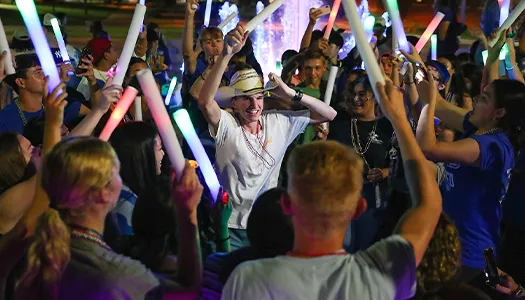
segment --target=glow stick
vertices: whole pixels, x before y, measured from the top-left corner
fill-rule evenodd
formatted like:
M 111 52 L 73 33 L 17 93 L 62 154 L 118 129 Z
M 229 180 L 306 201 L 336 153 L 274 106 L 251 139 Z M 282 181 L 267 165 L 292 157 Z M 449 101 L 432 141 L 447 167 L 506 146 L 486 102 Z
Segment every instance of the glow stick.
M 247 31 L 252 32 L 256 27 L 262 23 L 276 11 L 285 1 L 286 0 L 274 0 L 272 3 L 267 6 L 257 15 L 246 24 L 245 29 Z
M 444 17 L 444 14 L 440 12 L 437 12 L 433 19 L 427 27 L 424 32 L 419 39 L 419 40 L 415 46 L 415 47 L 419 54 L 424 47 L 435 31 Z
M 142 97 L 139 96 L 134 98 L 136 99 L 133 101 L 134 107 L 134 119 L 137 121 L 141 121 L 143 120 L 142 113 L 142 102 L 141 104 Z
M 52 18 L 50 21 L 60 50 L 60 52 L 63 62 L 69 62 L 70 60 L 64 40 L 61 31 L 57 18 Z
M 324 102 L 328 105 L 330 105 L 331 100 L 335 82 L 337 77 L 338 69 L 338 67 L 334 66 L 330 67 L 330 71 L 328 80 L 324 97 Z
M 182 105 L 182 97 L 181 95 L 182 83 L 178 83 L 175 88 L 175 101 L 174 106 L 177 107 L 181 107 Z
M 207 27 L 209 26 L 211 14 L 212 4 L 212 0 L 207 0 L 206 5 L 204 21 L 204 26 Z
M 33 0 L 17 0 L 16 4 L 21 14 L 30 37 L 45 75 L 49 76 L 48 87 L 50 94 L 61 82 L 56 65 L 41 24 Z M 58 94 L 62 93 L 60 90 Z
M 387 0 L 385 4 L 388 12 L 391 19 L 392 25 L 396 32 L 396 36 L 398 40 L 399 48 L 410 54 L 410 48 L 407 41 L 406 36 L 401 18 L 399 12 L 397 0 Z
M 145 95 L 147 103 L 166 149 L 168 155 L 176 173 L 178 181 L 180 181 L 185 165 L 185 160 L 179 143 L 169 116 L 166 109 L 161 95 L 152 73 L 150 69 L 143 69 L 137 73 L 137 77 L 144 95 Z
M 521 0 L 520 2 L 513 10 L 497 31 L 496 36 L 497 37 L 511 26 L 525 9 L 525 0 Z M 489 46 L 492 47 L 496 44 L 497 40 L 497 38 L 490 40 L 488 43 Z
M 331 33 L 334 26 L 335 21 L 340 7 L 341 1 L 342 0 L 335 0 L 331 10 L 329 18 L 323 38 L 325 39 L 329 39 Z
M 431 60 L 437 60 L 437 35 L 435 34 L 434 33 L 431 37 Z
M 173 77 L 170 83 L 169 89 L 166 96 L 165 101 L 165 105 L 169 105 L 170 104 L 173 93 L 174 90 L 177 83 L 177 77 Z
M 356 43 L 359 53 L 365 64 L 368 76 L 374 92 L 376 99 L 380 99 L 376 85 L 378 81 L 385 85 L 385 82 L 378 64 L 377 59 L 369 43 L 366 39 L 366 36 L 361 24 L 360 18 L 357 11 L 355 0 L 344 0 L 343 5 L 346 16 L 350 24 Z
M 483 50 L 482 53 L 483 64 L 486 65 L 486 61 L 488 57 L 488 50 Z
M 185 109 L 179 109 L 173 113 L 173 117 L 177 125 L 181 131 L 193 154 L 198 163 L 204 177 L 204 179 L 209 189 L 215 203 L 219 195 L 220 185 L 216 174 L 208 156 L 207 155 L 204 148 L 197 135 L 188 113 Z
M 138 93 L 136 89 L 130 86 L 128 86 L 124 92 L 121 98 L 118 102 L 113 111 L 104 128 L 98 138 L 104 141 L 108 141 L 112 133 L 115 129 L 120 123 Z
M 137 3 L 126 39 L 120 57 L 119 57 L 116 69 L 116 73 L 113 78 L 113 84 L 117 85 L 122 86 L 124 79 L 129 63 L 134 51 L 138 36 L 142 26 L 144 17 L 146 10 L 146 6 Z
M 217 27 L 222 30 L 225 26 L 229 23 L 237 16 L 237 12 L 232 12 L 225 20 L 220 23 Z
M 397 38 L 395 31 L 395 30 L 394 26 L 391 26 L 392 34 L 392 50 L 396 55 L 397 56 L 398 43 Z
M 363 23 L 365 24 L 363 25 L 367 40 L 370 42 L 372 40 L 373 36 L 373 29 L 375 22 L 375 18 L 371 15 L 366 18 L 365 19 Z
M 510 7 L 510 0 L 502 0 L 500 6 L 501 4 L 500 9 L 499 26 L 501 27 L 506 19 L 508 18 Z
M 5 64 L 5 71 L 6 75 L 8 75 L 15 74 L 15 70 L 12 62 L 12 58 L 10 49 L 5 32 L 3 25 L 0 18 L 0 52 L 2 52 L 6 51 Z
M 144 5 L 145 5 L 145 0 L 139 0 L 139 4 Z

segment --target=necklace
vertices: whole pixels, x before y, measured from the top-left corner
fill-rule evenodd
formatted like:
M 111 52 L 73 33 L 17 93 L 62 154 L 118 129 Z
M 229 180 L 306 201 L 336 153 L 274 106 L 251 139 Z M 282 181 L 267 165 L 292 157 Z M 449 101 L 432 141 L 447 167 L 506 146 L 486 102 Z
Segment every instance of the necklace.
M 370 169 L 370 167 L 364 155 L 368 150 L 371 144 L 374 139 L 377 139 L 376 128 L 377 130 L 377 119 L 375 119 L 372 131 L 369 133 L 368 140 L 363 150 L 360 140 L 359 132 L 358 131 L 357 120 L 356 118 L 352 118 L 351 123 L 351 137 L 353 146 L 357 153 L 361 156 L 365 163 L 368 168 Z
M 93 242 L 104 248 L 109 251 L 113 251 L 102 239 L 102 237 L 96 232 L 90 229 L 84 228 L 80 229 L 80 227 L 78 228 L 72 228 L 71 233 L 71 237 L 77 239 L 85 240 L 88 241 Z
M 266 146 L 263 142 L 264 134 L 262 134 L 259 138 L 259 133 L 256 134 L 256 138 L 258 143 L 262 150 L 261 152 L 258 152 L 247 137 L 246 130 L 241 126 L 243 137 L 248 149 L 254 156 L 262 161 L 264 166 L 268 169 L 271 169 L 275 164 L 275 160 L 271 154 L 270 154 L 266 148 Z M 266 153 L 269 158 L 269 159 L 264 158 L 264 153 Z M 263 125 L 258 122 L 259 127 L 259 123 L 262 131 L 263 131 Z
M 296 251 L 292 250 L 287 252 L 286 255 L 291 256 L 298 257 L 302 257 L 313 258 L 325 256 L 340 255 L 346 255 L 348 254 L 345 249 L 341 249 L 335 252 L 325 252 L 327 253 L 319 252 L 320 253 L 306 252 Z
M 18 113 L 22 121 L 24 126 L 26 125 L 28 121 L 24 114 L 23 110 L 22 110 L 20 105 L 19 98 L 15 98 L 14 101 L 15 104 L 17 108 Z M 43 103 L 42 105 L 42 111 L 44 108 Z
M 474 134 L 477 136 L 491 134 L 503 132 L 503 129 L 499 128 L 493 128 L 484 132 Z

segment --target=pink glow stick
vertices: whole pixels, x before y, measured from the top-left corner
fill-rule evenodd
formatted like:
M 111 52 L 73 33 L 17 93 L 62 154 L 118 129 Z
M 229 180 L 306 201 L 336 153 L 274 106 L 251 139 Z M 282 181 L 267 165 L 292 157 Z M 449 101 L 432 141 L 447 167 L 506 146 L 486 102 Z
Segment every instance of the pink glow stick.
M 128 110 L 130 106 L 133 102 L 138 92 L 134 87 L 128 86 L 124 92 L 123 96 L 121 98 L 118 102 L 111 115 L 99 137 L 102 141 L 108 141 L 112 133 L 121 121 Z
M 335 0 L 330 14 L 328 22 L 326 28 L 323 38 L 325 39 L 329 39 L 331 33 L 337 16 L 340 7 L 341 1 L 342 0 Z
M 440 12 L 437 12 L 433 19 L 427 27 L 424 32 L 419 39 L 418 43 L 415 46 L 415 47 L 419 54 L 424 47 L 435 31 L 437 27 L 438 27 L 444 16 L 444 14 Z

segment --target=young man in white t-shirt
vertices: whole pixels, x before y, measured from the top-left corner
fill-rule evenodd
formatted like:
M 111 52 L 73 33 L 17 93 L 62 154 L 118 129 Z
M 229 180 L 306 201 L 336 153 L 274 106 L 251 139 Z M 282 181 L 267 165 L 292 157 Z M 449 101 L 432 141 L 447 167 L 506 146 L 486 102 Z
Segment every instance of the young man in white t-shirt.
M 217 59 L 200 93 L 198 101 L 202 112 L 209 124 L 210 132 L 216 143 L 216 164 L 219 180 L 230 197 L 233 207 L 233 211 L 229 221 L 231 247 L 234 249 L 249 245 L 246 234 L 246 222 L 253 203 L 257 196 L 269 189 L 277 186 L 280 166 L 287 147 L 305 128 L 308 124 L 316 124 L 332 120 L 336 115 L 336 111 L 323 102 L 288 87 L 280 78 L 273 74 L 269 76 L 273 84 L 272 93 L 281 99 L 286 99 L 298 102 L 310 109 L 303 111 L 263 111 L 264 103 L 264 92 L 267 92 L 257 73 L 251 68 L 240 70 L 232 76 L 230 86 L 219 88 L 222 76 L 232 56 L 241 50 L 247 40 L 247 33 L 242 25 L 239 25 L 227 35 L 222 54 Z M 233 107 L 234 114 L 230 114 L 219 107 Z M 218 239 L 228 238 L 223 236 Z
M 222 299 L 386 299 L 407 299 L 414 296 L 416 284 L 416 267 L 423 257 L 442 210 L 441 196 L 434 175 L 418 145 L 406 116 L 402 93 L 389 81 L 387 85 L 388 97 L 383 86 L 379 87 L 380 95 L 379 100 L 382 110 L 392 123 L 397 135 L 404 163 L 407 180 L 415 206 L 400 222 L 398 234 L 378 242 L 365 251 L 358 252 L 354 255 L 347 254 L 342 248 L 347 225 L 352 218 L 356 218 L 366 210 L 366 201 L 361 197 L 363 161 L 355 151 L 334 141 L 324 142 L 317 141 L 295 148 L 288 161 L 287 170 L 289 174 L 288 191 L 281 198 L 281 206 L 286 214 L 291 215 L 294 228 L 294 247 L 287 255 L 273 258 L 246 262 L 238 266 L 230 276 L 223 290 Z

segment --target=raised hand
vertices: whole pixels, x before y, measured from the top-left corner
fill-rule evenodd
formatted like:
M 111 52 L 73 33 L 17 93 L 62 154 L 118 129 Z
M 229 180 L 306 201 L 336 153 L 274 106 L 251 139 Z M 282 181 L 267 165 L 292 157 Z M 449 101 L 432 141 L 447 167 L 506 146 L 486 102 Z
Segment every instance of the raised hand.
M 199 6 L 198 4 L 198 0 L 186 0 L 186 14 L 190 16 L 194 16 Z
M 196 216 L 196 211 L 203 192 L 203 187 L 200 183 L 196 173 L 196 166 L 193 165 L 187 160 L 185 166 L 180 182 L 177 182 L 177 178 L 173 172 L 171 177 L 172 181 L 172 198 L 179 213 L 188 214 Z
M 95 108 L 97 110 L 103 114 L 107 112 L 113 103 L 117 103 L 121 96 L 122 96 L 122 92 L 123 90 L 121 86 L 111 84 L 112 80 L 113 79 L 108 79 L 109 84 L 107 83 L 106 82 L 106 87 L 104 87 L 102 91 L 100 100 L 97 104 Z
M 404 104 L 403 95 L 401 91 L 397 88 L 389 78 L 385 78 L 385 85 L 379 82 L 377 84 L 377 89 L 379 93 L 379 97 L 378 102 L 384 115 L 391 121 L 398 118 L 406 118 L 405 108 Z
M 90 85 L 95 85 L 97 81 L 95 75 L 94 76 L 93 57 L 90 55 L 81 59 L 80 64 L 85 70 L 86 68 L 86 72 L 79 74 L 78 75 L 78 76 L 85 77 Z
M 410 54 L 405 51 L 400 49 L 400 52 L 412 63 L 419 63 L 423 65 L 424 65 L 424 62 L 418 52 L 413 45 L 409 43 L 410 49 L 411 47 L 411 52 Z
M 320 17 L 322 15 L 322 11 L 318 9 L 314 8 L 310 8 L 309 15 L 309 24 L 311 25 L 315 25 L 317 21 Z
M 242 49 L 245 44 L 248 37 L 248 33 L 245 29 L 243 25 L 239 24 L 235 28 L 227 34 L 225 38 L 226 43 L 224 43 L 223 52 L 223 56 L 233 55 L 237 53 Z
M 70 79 L 70 75 L 68 74 L 74 74 L 74 69 L 71 63 L 60 63 L 58 67 L 59 71 L 59 75 L 62 82 L 68 82 Z
M 49 78 L 46 76 L 44 88 L 45 94 L 44 98 L 45 120 L 46 123 L 55 128 L 60 128 L 63 123 L 64 114 L 64 110 L 67 104 L 66 98 L 68 94 L 64 91 L 66 87 L 64 83 L 57 85 L 50 95 L 48 92 L 48 86 Z M 61 91 L 63 92 L 59 95 L 57 94 Z
M 273 73 L 269 73 L 269 78 L 272 83 L 275 87 L 274 89 L 270 90 L 270 92 L 279 98 L 284 100 L 288 100 L 292 98 L 295 94 L 295 90 L 294 90 L 284 83 L 284 81 L 278 76 Z

